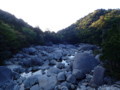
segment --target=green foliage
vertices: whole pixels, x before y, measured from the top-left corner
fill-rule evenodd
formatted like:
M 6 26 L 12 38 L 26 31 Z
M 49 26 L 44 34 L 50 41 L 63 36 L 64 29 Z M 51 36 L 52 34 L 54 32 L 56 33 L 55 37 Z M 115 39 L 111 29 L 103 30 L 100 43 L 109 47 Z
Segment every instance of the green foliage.
M 96 10 L 93 12 L 89 14 L 83 18 L 79 20 L 74 24 L 73 24 L 70 26 L 62 30 L 57 33 L 60 37 L 63 42 L 72 43 L 89 43 L 94 44 L 101 45 L 101 44 L 104 39 L 106 35 L 105 35 L 110 28 L 111 30 L 114 20 L 115 22 L 117 17 L 118 19 L 120 16 L 120 10 L 118 9 L 111 9 L 107 10 L 101 9 L 97 9 L 99 10 Z
M 61 42 L 65 43 L 69 43 L 74 44 L 79 43 L 78 31 L 75 29 L 76 25 L 74 24 L 71 25 L 71 26 L 58 32 L 57 33 L 57 34 L 59 37 L 61 41 Z
M 116 79 L 120 79 L 120 25 L 119 27 L 120 23 L 120 22 L 118 23 L 117 21 L 116 25 L 113 21 L 114 24 L 112 29 L 110 30 L 109 31 L 107 34 L 106 38 L 103 43 L 103 56 L 102 57 L 105 63 L 104 65 L 107 69 L 108 70 L 108 74 L 112 76 L 118 78 Z M 119 18 L 118 20 L 120 20 Z
M 68 42 L 68 43 L 72 43 L 73 41 L 74 45 L 76 43 L 89 43 L 96 44 L 100 44 L 102 40 L 101 36 L 102 30 L 98 30 L 97 26 L 98 27 L 100 27 L 100 24 L 102 27 L 101 23 L 102 23 L 101 19 L 102 21 L 102 16 L 106 14 L 107 12 L 107 11 L 103 9 L 101 9 L 94 11 L 95 12 L 89 14 L 83 18 L 79 20 L 74 24 L 73 24 L 67 28 L 62 30 L 57 33 L 62 36 L 63 43 L 64 41 L 64 40 Z
M 32 29 L 25 27 L 23 27 L 22 30 L 22 32 L 25 36 L 27 40 L 27 42 L 28 44 L 33 42 L 36 35 L 36 34 Z
M 59 34 L 58 36 L 55 32 L 45 31 L 44 34 L 44 40 L 47 45 L 52 44 L 56 44 L 60 43 L 60 41 Z
M 88 15 L 81 19 L 76 22 L 77 26 L 77 29 L 84 29 L 89 28 L 91 24 L 99 19 L 100 17 L 101 16 L 105 14 L 106 14 L 106 10 L 102 9 L 97 9 L 99 10 L 96 10 L 92 13 L 88 14 Z
M 45 43 L 44 38 L 44 32 L 43 34 L 42 29 L 41 31 L 39 27 L 35 27 L 37 28 L 34 28 L 34 33 L 35 31 L 36 35 L 34 39 L 34 42 L 32 43 L 39 45 L 37 44 L 42 45 Z
M 1 57 L 0 55 L 0 62 L 3 57 L 3 59 L 8 58 L 6 57 L 11 55 L 11 51 L 14 51 L 19 48 L 19 45 L 17 44 L 20 44 L 18 40 L 17 41 L 17 36 L 14 30 L 15 29 L 12 29 L 9 25 L 4 23 L 0 21 L 0 53 Z
M 6 59 L 12 55 L 12 54 L 17 52 L 18 51 L 22 48 L 28 46 L 32 44 L 44 44 L 43 33 L 39 28 L 34 28 L 26 23 L 21 19 L 17 19 L 16 17 L 12 15 L 7 12 L 0 10 L 0 64 Z

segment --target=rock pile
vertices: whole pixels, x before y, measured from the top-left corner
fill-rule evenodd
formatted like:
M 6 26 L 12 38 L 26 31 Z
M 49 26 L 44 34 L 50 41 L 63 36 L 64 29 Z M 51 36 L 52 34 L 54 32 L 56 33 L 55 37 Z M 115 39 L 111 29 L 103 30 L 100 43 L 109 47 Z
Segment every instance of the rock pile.
M 45 46 L 34 46 L 27 48 L 25 48 L 10 59 L 5 62 L 6 66 L 4 66 L 0 67 L 0 90 L 95 90 L 95 88 L 98 88 L 98 90 L 102 90 L 108 88 L 112 90 L 116 89 L 114 90 L 120 89 L 114 85 L 112 86 L 104 85 L 105 81 L 105 77 L 104 72 L 105 74 L 105 69 L 100 65 L 99 58 L 94 55 L 93 54 L 93 50 L 98 49 L 98 47 L 94 45 L 85 44 L 81 44 L 77 46 L 69 45 L 65 45 L 59 44 L 61 45 Z

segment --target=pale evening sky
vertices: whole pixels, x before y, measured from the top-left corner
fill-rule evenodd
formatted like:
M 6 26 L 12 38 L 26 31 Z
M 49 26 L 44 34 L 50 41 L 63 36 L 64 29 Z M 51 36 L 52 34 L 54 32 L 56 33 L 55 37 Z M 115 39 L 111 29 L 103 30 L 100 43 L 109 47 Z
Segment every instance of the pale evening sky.
M 120 0 L 0 0 L 0 9 L 5 10 L 3 11 L 8 11 L 10 13 L 14 14 L 17 18 L 21 18 L 29 24 L 33 26 L 33 27 L 38 26 L 44 31 L 49 29 L 51 31 L 57 31 L 67 27 L 73 23 L 75 22 L 82 17 L 83 17 L 89 13 L 94 11 L 94 10 L 102 8 L 106 9 L 110 9 L 119 8 L 120 6 Z

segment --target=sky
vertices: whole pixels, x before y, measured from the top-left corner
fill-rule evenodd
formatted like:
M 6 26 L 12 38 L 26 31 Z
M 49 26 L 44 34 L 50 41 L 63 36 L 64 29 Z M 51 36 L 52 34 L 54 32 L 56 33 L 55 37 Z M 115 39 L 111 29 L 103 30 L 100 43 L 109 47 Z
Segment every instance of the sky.
M 77 20 L 94 11 L 94 10 L 103 8 L 104 9 L 115 9 L 120 7 L 120 0 L 0 0 L 0 9 L 1 9 L 10 13 L 14 15 L 18 18 L 20 18 L 24 20 L 26 22 L 34 27 L 38 26 L 44 31 L 48 30 L 57 32 L 57 31 L 65 28 L 76 22 Z

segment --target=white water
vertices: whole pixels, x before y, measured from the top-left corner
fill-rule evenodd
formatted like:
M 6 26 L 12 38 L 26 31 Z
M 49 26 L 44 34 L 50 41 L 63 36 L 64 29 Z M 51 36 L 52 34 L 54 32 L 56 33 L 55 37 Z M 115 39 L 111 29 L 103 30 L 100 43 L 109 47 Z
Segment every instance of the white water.
M 42 75 L 42 70 L 39 70 L 33 73 L 31 74 L 34 75 Z
M 39 75 L 43 75 L 42 70 L 37 70 L 39 71 L 33 72 L 25 73 L 25 72 L 21 74 L 21 76 L 27 78 L 31 76 Z M 46 74 L 48 70 L 47 69 L 44 71 L 45 73 Z
M 68 63 L 64 60 L 63 59 L 61 63 L 65 64 L 65 66 L 68 66 Z
M 31 76 L 32 76 L 32 72 L 26 73 L 25 72 L 21 74 L 21 76 L 27 78 Z
M 69 59 L 72 59 L 76 56 L 71 55 L 73 56 L 69 56 Z
M 25 72 L 21 74 L 21 76 L 27 78 L 31 76 L 38 75 L 43 75 L 42 72 L 42 70 L 37 70 L 39 71 L 26 73 Z M 65 66 L 68 66 L 68 63 L 64 60 L 63 59 L 61 63 L 65 64 Z M 76 56 L 71 55 L 70 57 L 69 55 L 69 59 L 72 59 Z M 48 70 L 47 69 L 44 71 L 45 73 L 46 74 Z M 56 66 L 57 65 L 53 66 L 56 67 Z
M 18 65 L 7 65 L 7 69 L 8 68 L 12 70 L 16 68 L 20 68 L 22 66 Z

